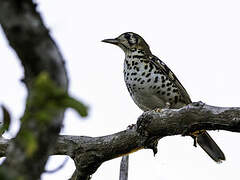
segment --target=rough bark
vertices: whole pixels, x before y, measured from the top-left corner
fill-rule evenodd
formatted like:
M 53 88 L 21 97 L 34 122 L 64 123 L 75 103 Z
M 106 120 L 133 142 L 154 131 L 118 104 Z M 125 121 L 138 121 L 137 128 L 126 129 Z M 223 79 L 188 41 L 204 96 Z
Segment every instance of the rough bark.
M 173 135 L 189 135 L 191 132 L 204 129 L 209 130 L 225 130 L 235 132 L 240 132 L 240 108 L 231 108 L 210 106 L 199 102 L 184 107 L 180 109 L 164 109 L 160 112 L 151 111 L 145 112 L 140 116 L 136 125 L 129 129 L 110 135 L 99 137 L 73 136 L 59 136 L 55 149 L 51 154 L 64 155 L 68 155 L 74 160 L 77 168 L 72 178 L 72 179 L 88 179 L 97 169 L 103 162 L 131 153 L 144 148 L 148 148 L 151 143 L 157 139 Z M 0 154 L 4 156 L 7 146 L 11 140 L 0 141 Z
M 47 28 L 45 27 L 39 14 L 36 10 L 36 5 L 30 0 L 0 0 L 0 24 L 8 40 L 10 45 L 15 51 L 24 68 L 25 76 L 23 80 L 27 87 L 28 92 L 27 103 L 24 115 L 22 119 L 22 123 L 20 131 L 9 147 L 6 155 L 7 159 L 0 168 L 0 179 L 38 179 L 43 171 L 49 154 L 53 148 L 61 128 L 65 108 L 57 107 L 56 101 L 57 97 L 56 92 L 62 94 L 66 93 L 68 86 L 68 81 L 63 58 L 56 45 L 50 36 Z M 46 73 L 39 79 L 37 78 L 44 72 Z M 48 116 L 44 118 L 44 114 L 48 114 Z M 51 91 L 48 91 L 49 86 Z

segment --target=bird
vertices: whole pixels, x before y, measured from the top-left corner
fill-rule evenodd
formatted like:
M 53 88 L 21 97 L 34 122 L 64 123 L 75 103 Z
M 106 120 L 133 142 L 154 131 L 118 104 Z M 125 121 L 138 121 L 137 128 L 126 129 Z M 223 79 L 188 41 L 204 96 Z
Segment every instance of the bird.
M 131 32 L 127 32 L 122 34 L 116 38 L 102 40 L 102 42 L 109 43 L 115 45 L 119 47 L 123 50 L 125 54 L 124 67 L 124 80 L 128 91 L 131 97 L 135 103 L 141 110 L 146 111 L 158 109 L 168 108 L 173 109 L 177 109 L 189 104 L 192 103 L 189 95 L 186 90 L 176 76 L 168 67 L 164 62 L 154 55 L 152 53 L 149 46 L 145 40 L 139 35 L 135 33 Z M 219 147 L 215 142 L 205 130 L 202 130 L 191 134 L 195 141 L 215 162 L 219 163 L 225 160 L 225 155 Z

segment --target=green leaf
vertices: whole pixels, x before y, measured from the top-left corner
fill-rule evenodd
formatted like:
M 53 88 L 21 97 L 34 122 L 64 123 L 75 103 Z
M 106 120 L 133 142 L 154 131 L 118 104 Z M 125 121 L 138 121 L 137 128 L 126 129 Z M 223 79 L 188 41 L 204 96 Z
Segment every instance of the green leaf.
M 69 96 L 66 96 L 66 97 L 62 99 L 61 104 L 62 106 L 67 108 L 69 107 L 77 111 L 82 117 L 86 117 L 88 114 L 88 109 L 86 105 L 85 105 L 81 102 Z

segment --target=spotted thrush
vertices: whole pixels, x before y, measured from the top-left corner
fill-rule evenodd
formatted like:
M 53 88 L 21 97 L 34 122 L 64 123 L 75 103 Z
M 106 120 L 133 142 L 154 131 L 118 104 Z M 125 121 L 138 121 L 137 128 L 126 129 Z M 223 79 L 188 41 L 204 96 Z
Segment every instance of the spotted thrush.
M 180 108 L 192 102 L 187 92 L 180 82 L 171 70 L 167 66 L 165 63 L 151 53 L 149 46 L 143 38 L 137 34 L 132 32 L 127 32 L 122 34 L 118 37 L 114 39 L 106 39 L 102 42 L 110 43 L 116 45 L 122 49 L 125 53 L 124 70 L 124 79 L 128 90 L 133 100 L 138 107 L 144 111 L 152 110 L 162 108 Z M 219 162 L 226 159 L 225 158 L 224 154 L 207 132 L 203 130 L 198 133 L 192 133 L 195 135 L 191 135 L 202 148 L 214 161 Z

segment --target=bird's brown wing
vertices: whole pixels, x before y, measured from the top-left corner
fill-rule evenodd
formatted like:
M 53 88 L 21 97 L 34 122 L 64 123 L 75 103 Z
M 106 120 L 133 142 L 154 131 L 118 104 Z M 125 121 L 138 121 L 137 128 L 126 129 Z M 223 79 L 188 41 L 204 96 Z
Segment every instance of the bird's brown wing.
M 219 163 L 223 160 L 225 160 L 225 156 L 221 149 L 220 149 L 216 143 L 210 136 L 207 132 L 203 130 L 201 133 L 197 132 L 197 135 L 195 132 L 190 135 L 197 141 L 197 142 L 206 153 L 215 161 Z M 155 65 L 158 69 L 162 70 L 163 73 L 169 77 L 170 81 L 172 81 L 179 90 L 180 93 L 183 98 L 184 103 L 188 104 L 191 103 L 191 100 L 188 94 L 185 89 L 177 78 L 174 74 L 161 60 L 154 56 L 153 56 L 149 58 L 153 65 Z
M 192 102 L 190 98 L 190 97 L 187 92 L 183 86 L 172 71 L 168 68 L 166 64 L 160 60 L 160 59 L 153 55 L 152 54 L 149 58 L 150 62 L 154 63 L 152 64 L 154 65 L 159 69 L 161 69 L 164 74 L 168 77 L 169 77 L 169 80 L 178 88 L 179 92 L 181 95 L 183 99 L 182 100 L 187 104 L 191 103 Z

